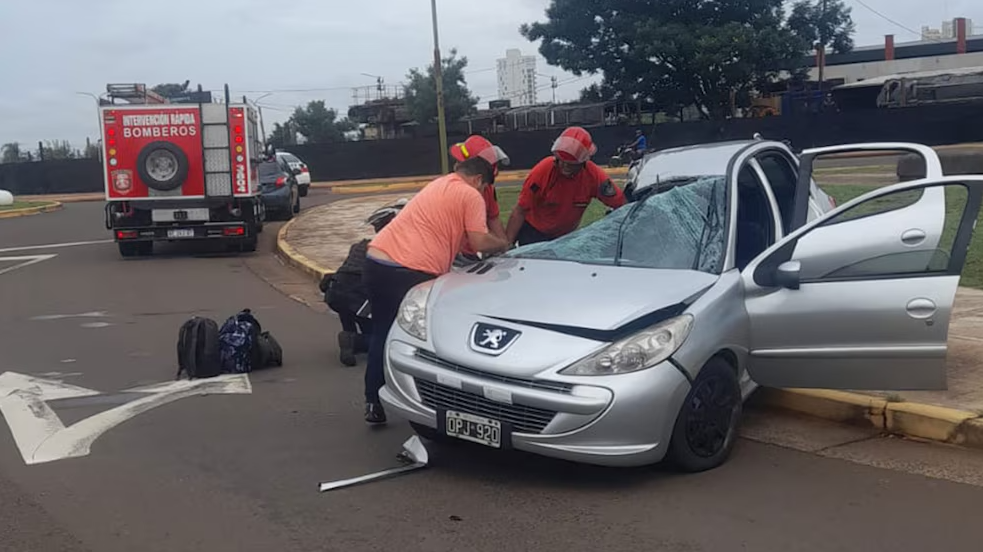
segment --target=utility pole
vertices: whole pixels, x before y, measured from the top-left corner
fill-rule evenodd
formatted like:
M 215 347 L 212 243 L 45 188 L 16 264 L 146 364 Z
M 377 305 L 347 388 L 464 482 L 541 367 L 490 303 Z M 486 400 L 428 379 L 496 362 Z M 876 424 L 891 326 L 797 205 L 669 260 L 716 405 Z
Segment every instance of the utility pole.
M 558 87 L 557 77 L 553 76 L 552 78 L 551 76 L 551 84 L 553 96 L 553 104 L 556 104 L 556 91 Z
M 821 7 L 821 15 L 819 23 L 819 39 L 820 39 L 818 52 L 819 56 L 819 83 L 820 93 L 823 89 L 825 64 L 826 46 L 827 39 L 826 34 L 826 22 L 827 4 L 828 0 L 822 0 Z
M 442 75 L 442 62 L 440 54 L 438 24 L 436 0 L 431 0 L 434 42 L 434 72 L 437 97 L 438 129 L 440 149 L 441 169 L 443 175 L 449 173 L 449 167 L 447 137 L 447 133 L 444 106 Z

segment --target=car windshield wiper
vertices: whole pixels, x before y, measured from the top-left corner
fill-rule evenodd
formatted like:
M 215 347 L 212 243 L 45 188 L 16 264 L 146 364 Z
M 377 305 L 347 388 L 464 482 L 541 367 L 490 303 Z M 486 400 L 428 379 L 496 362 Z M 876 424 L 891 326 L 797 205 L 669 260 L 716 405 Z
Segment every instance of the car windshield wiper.
M 717 197 L 719 186 L 714 185 L 704 221 L 704 227 L 695 255 L 694 262 L 692 268 L 694 270 L 699 270 L 704 250 L 709 245 L 711 238 L 715 236 L 719 227 L 719 212 L 717 206 Z

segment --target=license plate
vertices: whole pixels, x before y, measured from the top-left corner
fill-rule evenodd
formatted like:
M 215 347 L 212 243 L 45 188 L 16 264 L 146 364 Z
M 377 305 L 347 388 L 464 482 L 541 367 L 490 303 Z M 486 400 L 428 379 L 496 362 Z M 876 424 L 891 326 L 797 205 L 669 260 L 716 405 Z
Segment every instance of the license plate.
M 168 238 L 193 238 L 195 234 L 193 229 L 172 229 L 168 231 Z
M 445 417 L 445 432 L 447 436 L 476 443 L 494 448 L 502 448 L 502 424 L 498 421 L 478 416 L 451 411 L 447 411 Z
M 155 222 L 174 222 L 193 221 L 208 222 L 210 219 L 210 212 L 208 208 L 189 208 L 187 209 L 153 209 L 152 214 L 152 220 Z
M 183 211 L 174 211 L 173 214 L 174 220 L 179 221 L 186 221 L 188 218 L 188 213 L 189 212 L 181 210 Z

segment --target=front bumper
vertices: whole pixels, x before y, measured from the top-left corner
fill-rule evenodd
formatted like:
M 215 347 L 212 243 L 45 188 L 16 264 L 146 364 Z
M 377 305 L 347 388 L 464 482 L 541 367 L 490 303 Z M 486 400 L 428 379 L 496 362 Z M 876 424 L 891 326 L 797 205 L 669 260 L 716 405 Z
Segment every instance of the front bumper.
M 513 429 L 510 439 L 502 439 L 515 449 L 569 461 L 606 466 L 626 467 L 652 464 L 663 460 L 677 415 L 689 389 L 688 380 L 668 362 L 637 373 L 604 377 L 570 377 L 553 374 L 546 380 L 522 380 L 487 374 L 441 361 L 435 355 L 392 336 L 387 344 L 385 359 L 386 386 L 380 391 L 380 398 L 387 409 L 403 419 L 434 429 L 438 428 L 438 408 L 478 415 L 508 423 Z

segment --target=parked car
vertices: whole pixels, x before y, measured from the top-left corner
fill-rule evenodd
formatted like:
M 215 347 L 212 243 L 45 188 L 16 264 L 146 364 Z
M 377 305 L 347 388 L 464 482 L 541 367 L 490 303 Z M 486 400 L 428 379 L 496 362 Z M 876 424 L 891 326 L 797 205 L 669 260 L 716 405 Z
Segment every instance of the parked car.
M 296 175 L 300 193 L 300 197 L 307 197 L 311 183 L 311 178 L 309 168 L 303 161 L 293 154 L 286 152 L 276 152 L 276 158 L 284 160 L 293 171 L 300 170 Z
M 387 410 L 409 421 L 419 434 L 434 439 L 471 441 L 496 449 L 515 449 L 572 461 L 611 466 L 638 466 L 670 459 L 685 472 L 711 469 L 727 461 L 736 440 L 743 402 L 757 386 L 878 390 L 946 388 L 945 356 L 949 318 L 983 192 L 983 176 L 943 177 L 938 157 L 929 147 L 912 144 L 865 144 L 807 150 L 799 158 L 782 142 L 758 140 L 687 147 L 647 155 L 628 186 L 633 201 L 593 224 L 551 242 L 525 246 L 413 288 L 405 297 L 388 339 L 382 400 Z M 811 176 L 815 156 L 863 150 L 903 150 L 923 155 L 928 178 L 878 189 L 838 207 L 816 186 Z M 946 211 L 946 201 L 965 201 L 966 208 Z
M 294 215 L 300 212 L 300 194 L 297 179 L 298 169 L 292 170 L 283 159 L 274 158 L 260 164 L 258 168 L 262 198 L 267 214 L 274 214 L 285 220 L 292 219 Z

